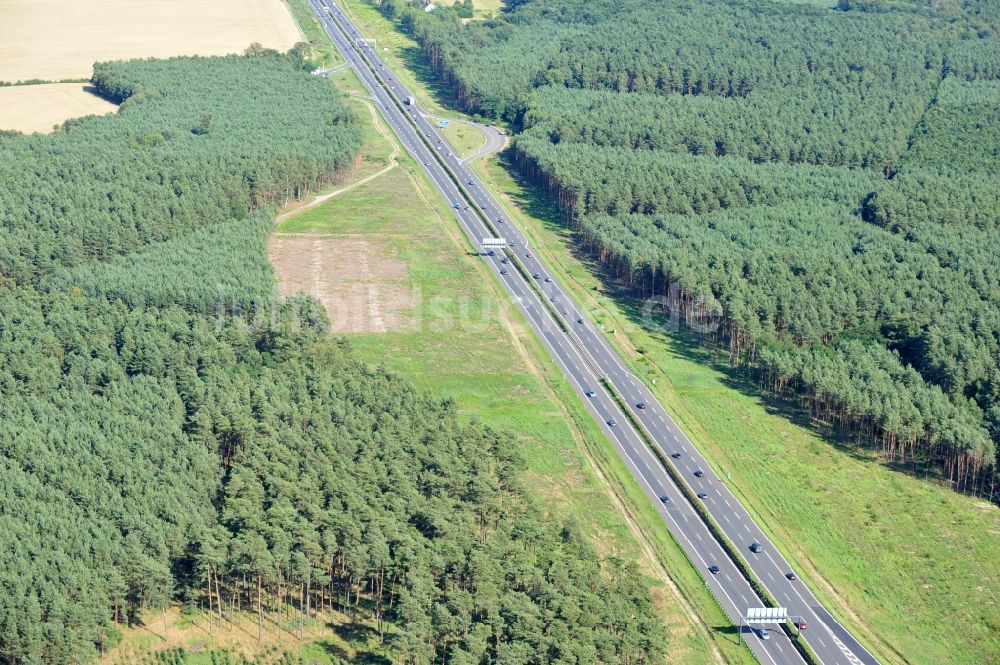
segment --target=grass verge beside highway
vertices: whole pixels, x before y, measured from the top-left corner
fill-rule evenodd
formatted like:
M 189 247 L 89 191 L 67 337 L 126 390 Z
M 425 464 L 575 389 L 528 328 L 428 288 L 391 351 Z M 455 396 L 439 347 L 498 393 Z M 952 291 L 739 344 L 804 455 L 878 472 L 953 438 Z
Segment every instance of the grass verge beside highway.
M 619 295 L 613 282 L 603 280 L 597 267 L 577 250 L 577 244 L 545 197 L 522 186 L 496 160 L 478 160 L 475 166 L 504 198 L 514 221 L 526 226 L 554 271 L 587 307 L 592 319 L 605 325 L 622 354 L 720 473 L 733 472 L 731 488 L 823 602 L 887 663 L 930 662 L 946 664 L 1000 662 L 1000 601 L 993 590 L 1000 587 L 1000 570 L 993 564 L 1000 530 L 1000 510 L 989 504 L 956 494 L 904 470 L 894 470 L 849 443 L 825 437 L 794 408 L 767 400 L 727 367 L 724 357 L 682 332 L 645 325 L 640 305 Z M 433 94 L 448 104 L 447 92 L 438 90 L 415 44 L 372 8 L 356 0 L 346 4 L 369 31 L 393 45 L 388 56 L 392 65 L 412 68 L 397 71 L 427 109 L 441 108 Z M 943 626 L 961 626 L 942 640 Z
M 450 91 L 444 86 L 436 83 L 434 73 L 424 59 L 419 46 L 411 37 L 401 32 L 374 7 L 358 0 L 340 0 L 340 5 L 359 28 L 362 36 L 376 40 L 375 47 L 380 57 L 393 71 L 408 90 L 412 91 L 419 106 L 426 112 L 433 115 L 453 119 L 471 119 L 448 105 L 451 100 Z
M 327 37 L 308 0 L 285 0 L 290 12 L 303 35 L 312 48 L 312 56 L 309 61 L 317 67 L 331 67 L 344 62 L 336 48 Z
M 592 537 L 602 556 L 637 562 L 650 581 L 653 597 L 670 635 L 669 663 L 714 662 L 720 653 L 728 663 L 752 663 L 750 653 L 739 644 L 726 620 L 665 529 L 648 500 L 631 481 L 626 469 L 518 312 L 465 240 L 451 212 L 408 156 L 399 157 L 400 166 L 385 175 L 286 222 L 278 231 L 308 232 L 377 243 L 386 259 L 406 265 L 407 279 L 417 299 L 408 324 L 387 332 L 349 335 L 356 352 L 371 363 L 384 365 L 440 396 L 452 398 L 464 413 L 493 425 L 510 428 L 529 462 L 529 484 L 558 519 L 574 519 Z M 675 569 L 686 570 L 687 575 L 676 576 Z
M 462 122 L 450 122 L 450 124 L 440 130 L 457 155 L 464 159 L 475 153 L 485 145 L 485 137 L 480 129 L 475 126 Z
M 766 400 L 728 368 L 723 357 L 682 332 L 645 325 L 639 304 L 620 296 L 577 246 L 544 197 L 524 187 L 491 159 L 476 166 L 505 198 L 512 219 L 526 226 L 556 274 L 587 305 L 592 319 L 615 331 L 611 337 L 636 372 L 654 391 L 677 421 L 721 473 L 733 472 L 731 487 L 817 595 L 887 663 L 929 662 L 946 664 L 1000 662 L 1000 603 L 994 590 L 1000 586 L 1000 572 L 993 563 L 1000 530 L 1000 513 L 995 506 L 959 495 L 913 475 L 910 471 L 889 468 L 848 442 L 825 438 L 793 408 Z M 441 108 L 422 84 L 432 80 L 415 44 L 369 6 L 350 0 L 346 4 L 368 33 L 380 39 L 378 48 L 427 109 Z M 627 473 L 618 489 L 621 497 L 638 490 Z M 682 590 L 693 588 L 681 582 L 686 564 L 668 568 Z M 959 626 L 941 639 L 946 626 Z
M 640 303 L 621 297 L 612 281 L 605 279 L 590 258 L 580 252 L 573 234 L 563 226 L 547 197 L 518 181 L 499 159 L 475 162 L 486 183 L 499 195 L 513 220 L 523 227 L 561 281 L 586 308 L 592 319 L 603 327 L 637 375 L 648 385 L 721 475 L 732 472 L 731 488 L 829 609 L 852 629 L 886 663 L 965 663 L 1000 662 L 1000 602 L 993 590 L 1000 586 L 1000 572 L 991 564 L 1000 534 L 1000 508 L 956 493 L 904 470 L 893 470 L 849 442 L 823 437 L 813 423 L 802 421 L 796 409 L 769 401 L 729 369 L 723 354 L 699 345 L 699 340 L 658 320 L 645 321 Z M 963 626 L 942 641 L 940 630 L 945 625 Z

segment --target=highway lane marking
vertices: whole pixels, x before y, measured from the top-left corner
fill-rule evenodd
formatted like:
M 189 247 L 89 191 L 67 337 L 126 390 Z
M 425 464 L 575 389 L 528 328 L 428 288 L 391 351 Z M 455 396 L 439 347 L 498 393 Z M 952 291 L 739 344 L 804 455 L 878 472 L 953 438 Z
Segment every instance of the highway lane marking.
M 724 501 L 727 506 L 731 508 L 733 508 L 732 507 L 728 499 L 724 498 Z
M 365 83 L 369 85 L 370 88 L 374 89 L 376 87 L 370 81 L 371 76 L 369 72 L 366 71 L 368 70 L 363 70 L 365 74 L 361 77 L 365 80 Z M 619 445 L 622 449 L 623 453 L 629 458 L 629 460 L 634 462 L 631 457 L 621 444 L 617 436 L 612 433 L 612 435 L 619 444 Z M 403 133 L 402 127 L 398 122 L 396 123 L 392 123 L 392 126 L 399 130 L 401 134 L 402 133 Z M 614 356 L 614 354 L 610 354 L 615 363 L 621 368 L 621 364 L 619 359 Z M 460 220 L 463 221 L 463 226 L 465 226 L 467 230 L 467 231 L 471 231 L 471 228 L 469 228 L 464 219 L 461 219 L 461 215 L 459 215 Z M 576 351 L 576 350 L 571 343 L 570 348 L 570 349 L 578 355 L 579 355 Z M 728 596 L 728 595 L 723 588 L 722 592 L 726 595 L 728 600 L 729 599 L 731 603 L 732 601 Z M 412 144 L 408 143 L 406 145 L 414 151 L 415 151 Z M 352 56 L 351 59 L 355 64 L 358 64 L 356 59 Z M 768 658 L 770 659 L 772 663 L 774 662 L 773 658 L 771 658 L 770 654 L 767 654 Z M 676 435 L 674 435 L 672 431 L 671 434 L 675 441 L 676 439 L 677 441 Z M 643 478 L 644 483 L 649 487 L 649 483 L 645 481 L 645 478 Z M 697 536 L 701 541 L 701 534 L 699 533 L 698 532 Z M 395 87 L 393 83 L 389 83 L 390 87 Z M 685 521 L 687 521 L 687 515 L 684 515 Z M 641 446 L 640 445 L 641 449 L 645 449 L 645 446 Z M 354 34 L 357 35 L 357 31 L 354 31 Z M 388 110 L 388 106 L 385 106 L 386 110 Z M 556 353 L 557 357 L 559 356 L 558 352 L 557 354 Z M 647 450 L 647 454 L 649 454 L 649 451 Z M 553 348 L 553 351 L 555 351 L 555 348 Z M 575 374 L 573 378 L 576 378 Z M 648 467 L 646 467 L 648 473 Z M 651 486 L 649 490 L 652 490 Z M 767 653 L 765 649 L 765 654 Z M 744 599 L 745 602 L 745 596 L 743 599 Z M 660 418 L 661 420 L 662 422 L 662 418 Z M 685 450 L 686 452 L 686 447 Z

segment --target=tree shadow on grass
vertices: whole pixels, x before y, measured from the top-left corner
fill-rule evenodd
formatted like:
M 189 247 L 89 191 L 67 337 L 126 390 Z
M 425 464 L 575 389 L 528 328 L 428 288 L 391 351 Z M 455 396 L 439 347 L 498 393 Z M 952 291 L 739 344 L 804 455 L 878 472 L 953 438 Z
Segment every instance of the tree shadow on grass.
M 370 639 L 377 638 L 378 634 L 376 630 L 367 625 L 355 622 L 353 623 L 346 623 L 340 624 L 328 623 L 329 627 L 341 638 L 349 642 L 358 644 L 365 643 Z
M 362 649 L 358 649 L 352 654 L 341 647 L 328 640 L 323 640 L 316 643 L 324 652 L 341 661 L 366 665 L 391 665 L 392 661 L 380 654 Z
M 826 442 L 855 459 L 869 462 L 873 460 L 871 451 L 857 444 L 850 435 L 814 418 L 796 400 L 762 390 L 749 370 L 731 365 L 728 358 L 728 350 L 711 338 L 669 320 L 667 314 L 651 313 L 644 308 L 644 303 L 607 269 L 587 250 L 578 233 L 563 222 L 564 217 L 550 197 L 540 188 L 525 180 L 514 167 L 509 149 L 498 156 L 498 163 L 519 186 L 520 191 L 510 197 L 519 208 L 535 219 L 541 221 L 545 229 L 562 237 L 571 256 L 597 278 L 599 293 L 616 302 L 625 318 L 617 323 L 628 330 L 643 330 L 660 346 L 676 357 L 707 367 L 719 374 L 723 385 L 750 397 L 770 414 L 778 416 L 823 438 Z M 911 475 L 913 470 L 896 469 Z
M 457 109 L 462 109 L 454 88 L 446 83 L 443 78 L 438 76 L 434 71 L 428 59 L 418 46 L 408 46 L 400 49 L 399 54 L 407 69 L 412 72 L 416 80 L 423 86 L 434 101 L 444 108 Z

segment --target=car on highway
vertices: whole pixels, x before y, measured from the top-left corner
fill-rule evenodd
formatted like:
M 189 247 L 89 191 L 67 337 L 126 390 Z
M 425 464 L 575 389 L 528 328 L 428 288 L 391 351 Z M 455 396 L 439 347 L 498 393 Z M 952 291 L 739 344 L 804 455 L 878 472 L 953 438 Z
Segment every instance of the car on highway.
M 699 492 L 697 495 L 698 498 L 704 500 L 709 498 L 709 497 L 708 493 L 704 492 Z
M 475 182 L 473 180 L 469 180 L 467 184 L 470 186 L 475 186 Z
M 454 203 L 453 206 L 454 209 L 461 209 L 461 207 L 462 207 L 460 203 Z
M 430 163 L 426 161 L 422 163 L 426 166 L 429 166 L 430 164 Z
M 501 259 L 501 263 L 507 264 L 509 261 L 510 260 L 506 257 L 504 257 Z
M 506 269 L 501 269 L 500 273 L 501 275 L 505 275 L 509 274 L 509 271 Z
M 790 571 L 791 572 L 786 573 L 786 578 L 791 581 L 795 581 L 797 578 L 796 574 L 794 572 Z
M 583 324 L 584 322 L 585 321 L 581 318 L 578 318 L 577 321 L 578 324 Z
M 471 209 L 470 206 L 465 206 L 464 210 L 465 209 L 467 211 Z
M 553 295 L 553 296 L 550 297 L 551 302 L 555 303 L 558 302 L 558 297 Z
M 711 574 L 715 575 L 719 574 L 720 570 L 719 566 L 715 565 L 713 565 L 708 568 L 708 570 Z
M 665 496 L 661 496 L 659 500 L 661 501 L 661 503 L 665 504 L 669 503 L 670 500 L 668 496 L 664 495 Z
M 643 410 L 646 408 L 646 403 L 644 402 L 640 402 L 636 404 L 637 408 Z
M 496 222 L 501 224 L 504 223 L 504 222 L 503 218 L 498 218 Z
M 766 640 L 770 639 L 769 630 L 765 628 L 761 628 L 757 630 L 758 637 L 762 640 Z
M 544 281 L 547 283 L 551 283 L 552 281 L 551 277 L 546 276 Z
M 533 255 L 530 251 L 526 253 L 526 258 L 533 258 Z
M 590 389 L 585 392 L 585 394 L 588 398 L 592 398 L 596 396 L 596 392 L 594 390 Z
M 539 279 L 540 277 L 539 273 L 534 273 L 532 278 Z
M 616 420 L 613 418 L 607 420 L 607 424 L 611 427 L 615 427 L 617 424 Z
M 749 547 L 750 551 L 754 553 L 759 553 L 763 551 L 763 546 L 758 542 L 754 540 Z
M 495 250 L 492 250 L 492 249 L 488 251 L 488 256 L 495 256 Z
M 699 478 L 704 477 L 704 471 L 701 469 L 697 469 L 694 471 L 694 475 Z
M 679 452 L 675 452 L 671 454 L 671 457 L 674 459 L 680 459 L 682 456 L 683 455 Z

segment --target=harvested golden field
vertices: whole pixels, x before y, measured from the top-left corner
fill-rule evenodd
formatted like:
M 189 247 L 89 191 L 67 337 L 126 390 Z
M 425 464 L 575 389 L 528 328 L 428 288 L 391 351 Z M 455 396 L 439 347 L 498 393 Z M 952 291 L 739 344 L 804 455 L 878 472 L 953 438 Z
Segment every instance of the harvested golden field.
M 117 106 L 91 93 L 91 86 L 79 83 L 66 83 L 4 87 L 0 87 L 0 130 L 15 130 L 27 133 L 52 131 L 53 127 L 71 118 L 94 114 L 106 114 L 114 111 Z
M 360 236 L 341 235 L 324 237 L 316 234 L 296 234 L 278 233 L 271 236 L 268 247 L 271 260 L 277 274 L 282 295 L 287 296 L 302 292 L 317 298 L 325 307 L 333 333 L 382 333 L 407 329 L 412 325 L 413 311 L 417 304 L 416 296 L 407 284 L 408 278 L 406 264 L 397 258 L 385 255 L 385 248 L 374 239 Z M 324 211 L 323 205 L 316 210 Z
M 284 0 L 79 0 L 0 0 L 0 82 L 32 79 L 53 80 L 90 77 L 94 61 L 182 55 L 215 55 L 242 52 L 254 41 L 271 48 L 286 49 L 302 39 Z

